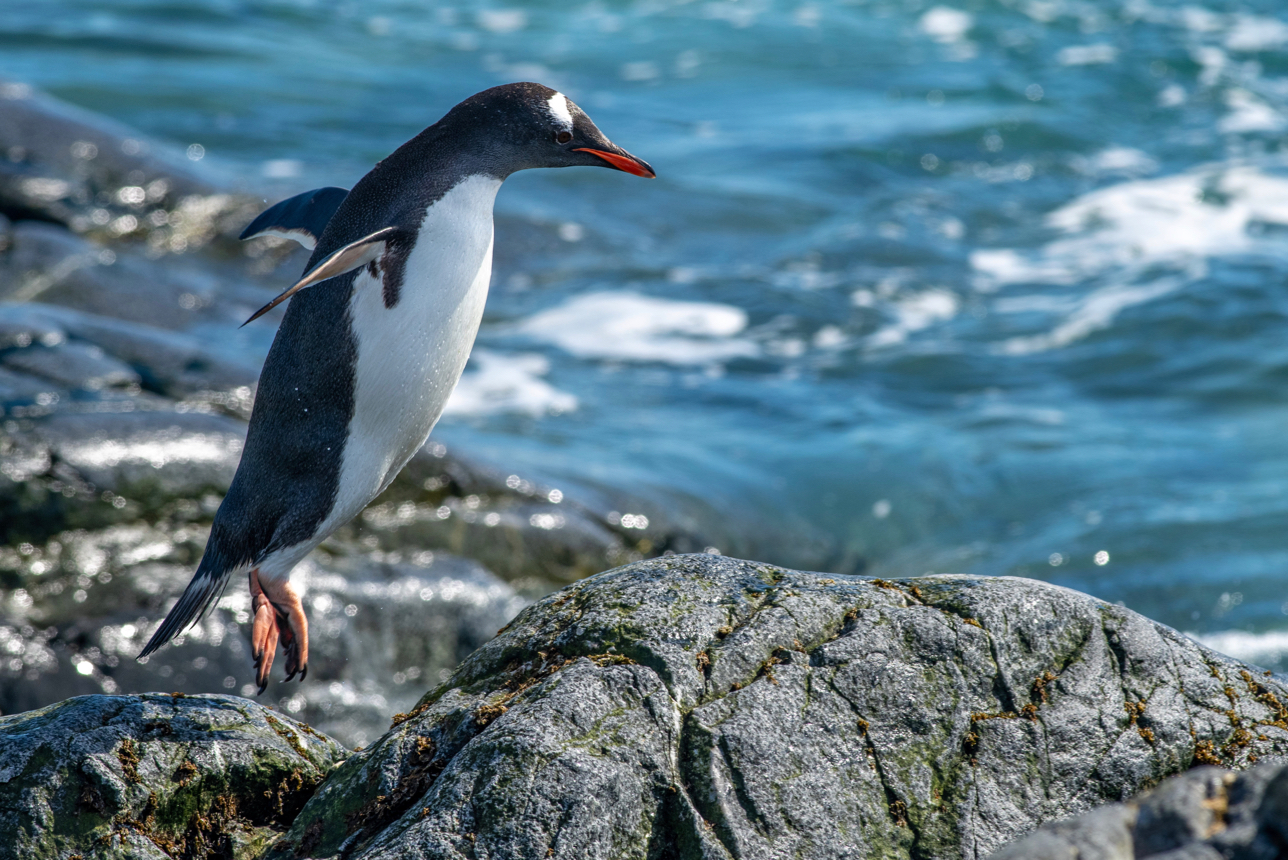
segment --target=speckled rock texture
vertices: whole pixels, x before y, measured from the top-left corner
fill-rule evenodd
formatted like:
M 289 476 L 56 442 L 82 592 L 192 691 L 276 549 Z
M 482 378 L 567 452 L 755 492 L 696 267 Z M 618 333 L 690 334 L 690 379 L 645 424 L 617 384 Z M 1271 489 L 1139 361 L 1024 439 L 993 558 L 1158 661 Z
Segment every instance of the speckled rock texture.
M 361 858 L 965 858 L 982 857 L 1046 822 L 1127 798 L 1199 763 L 1237 766 L 1288 750 L 1288 686 L 1125 609 L 1033 580 L 943 576 L 888 582 L 805 573 L 701 554 L 644 561 L 576 583 L 528 608 L 370 748 L 352 757 L 320 788 L 270 855 Z
M 991 856 L 990 860 L 1200 860 L 1280 860 L 1288 855 L 1288 764 L 1262 764 L 1242 773 L 1205 766 L 1165 781 L 1161 786 L 1128 802 L 1105 806 L 1085 815 L 1047 825 Z
M 242 698 L 152 694 L 143 696 L 83 696 L 31 712 L 0 718 L 0 860 L 44 860 L 48 858 L 247 858 L 256 856 L 279 835 L 335 764 L 350 753 L 337 743 L 299 723 Z

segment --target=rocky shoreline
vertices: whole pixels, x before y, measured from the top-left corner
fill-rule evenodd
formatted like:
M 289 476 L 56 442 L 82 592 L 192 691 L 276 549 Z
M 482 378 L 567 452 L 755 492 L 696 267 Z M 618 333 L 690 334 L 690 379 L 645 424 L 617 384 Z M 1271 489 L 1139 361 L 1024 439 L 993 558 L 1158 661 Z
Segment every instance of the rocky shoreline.
M 643 561 L 582 580 L 529 606 L 365 749 L 350 752 L 305 725 L 236 696 L 83 697 L 0 720 L 0 829 L 20 835 L 0 856 L 506 858 L 982 858 L 1043 824 L 1082 814 L 1084 818 L 1049 826 L 997 856 L 1131 858 L 1202 840 L 1239 849 L 1221 856 L 1272 857 L 1283 844 L 1284 755 L 1288 755 L 1288 685 L 1127 610 L 1062 588 L 1022 579 L 936 576 L 890 582 L 801 572 L 703 554 Z M 1197 764 L 1256 769 L 1240 775 Z M 1140 800 L 1120 802 L 1163 783 Z

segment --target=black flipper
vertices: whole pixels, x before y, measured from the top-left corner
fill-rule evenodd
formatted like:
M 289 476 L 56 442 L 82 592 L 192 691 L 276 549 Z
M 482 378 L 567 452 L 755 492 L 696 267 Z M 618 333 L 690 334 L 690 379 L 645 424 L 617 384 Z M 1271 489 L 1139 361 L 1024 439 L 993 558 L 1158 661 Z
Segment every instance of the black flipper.
M 391 226 L 383 228 L 334 252 L 309 271 L 303 278 L 253 314 L 242 326 L 246 325 L 263 315 L 299 291 L 325 280 L 339 276 L 353 269 L 366 265 L 382 256 L 391 242 L 407 244 L 407 233 L 400 228 Z
M 242 240 L 264 235 L 271 235 L 293 240 L 312 251 L 327 224 L 348 194 L 346 189 L 335 187 L 325 187 L 300 194 L 282 201 L 266 210 L 253 220 L 240 236 Z

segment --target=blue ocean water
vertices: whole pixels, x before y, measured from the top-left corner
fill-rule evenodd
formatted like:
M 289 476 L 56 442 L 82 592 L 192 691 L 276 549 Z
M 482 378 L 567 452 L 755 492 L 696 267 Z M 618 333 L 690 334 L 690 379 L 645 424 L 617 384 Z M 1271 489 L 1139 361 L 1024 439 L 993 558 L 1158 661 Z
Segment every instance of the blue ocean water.
M 733 550 L 784 563 L 893 576 L 945 571 L 1027 575 L 1078 588 L 1205 637 L 1223 649 L 1280 668 L 1288 648 L 1288 14 L 1276 3 L 1043 0 L 950 3 L 722 0 L 504 4 L 213 0 L 52 0 L 0 9 L 0 77 L 29 82 L 184 148 L 204 146 L 203 168 L 244 187 L 283 193 L 355 180 L 375 161 L 475 90 L 526 78 L 563 89 L 615 140 L 657 168 L 653 183 L 603 171 L 543 171 L 515 176 L 498 198 L 497 266 L 479 350 L 438 437 L 547 474 L 632 488 L 661 506 L 679 496 L 701 499 L 718 515 Z M 262 354 L 272 333 L 264 326 L 241 345 Z

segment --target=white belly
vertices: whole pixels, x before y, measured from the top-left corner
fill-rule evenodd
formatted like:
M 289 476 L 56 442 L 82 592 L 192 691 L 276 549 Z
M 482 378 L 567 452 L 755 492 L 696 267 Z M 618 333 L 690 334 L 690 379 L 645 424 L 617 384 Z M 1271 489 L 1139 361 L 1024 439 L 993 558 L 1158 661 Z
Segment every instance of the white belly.
M 427 210 L 414 246 L 406 262 L 399 300 L 393 308 L 385 308 L 381 281 L 363 270 L 355 281 L 350 310 L 357 346 L 354 414 L 344 450 L 336 502 L 318 534 L 320 539 L 349 520 L 381 492 L 426 440 L 463 371 L 481 321 L 490 279 L 493 242 L 493 204 L 500 180 L 476 175 L 463 180 Z

